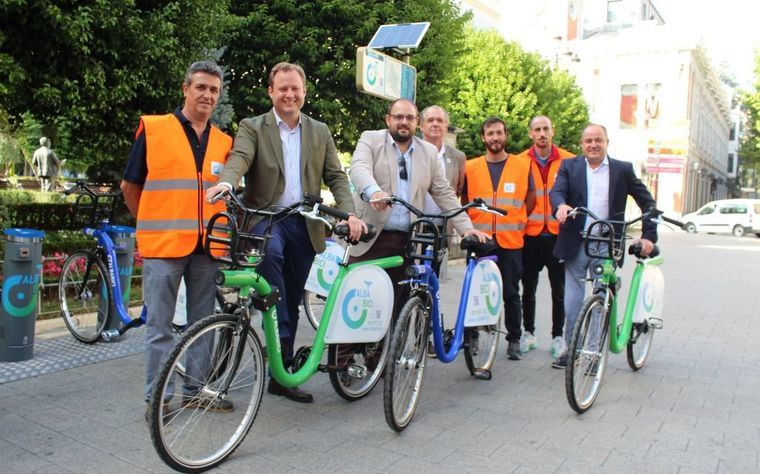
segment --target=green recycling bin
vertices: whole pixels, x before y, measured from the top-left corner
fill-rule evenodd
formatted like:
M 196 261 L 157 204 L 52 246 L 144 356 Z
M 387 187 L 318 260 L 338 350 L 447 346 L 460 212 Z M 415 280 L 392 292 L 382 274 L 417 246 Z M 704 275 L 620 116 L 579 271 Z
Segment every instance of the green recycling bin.
M 42 271 L 41 254 L 44 232 L 32 229 L 17 228 L 4 230 L 5 245 L 0 312 L 0 362 L 14 362 L 28 360 L 33 357 L 33 349 L 38 297 Z

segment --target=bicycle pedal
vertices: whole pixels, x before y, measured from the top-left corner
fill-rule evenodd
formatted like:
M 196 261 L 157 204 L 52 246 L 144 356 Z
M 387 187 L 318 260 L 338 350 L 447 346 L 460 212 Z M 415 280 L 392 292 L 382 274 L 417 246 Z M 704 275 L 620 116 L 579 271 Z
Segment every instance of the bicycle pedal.
M 357 379 L 362 379 L 366 377 L 367 373 L 367 369 L 364 365 L 356 364 L 349 364 L 346 369 L 346 373 L 352 378 Z
M 492 374 L 490 370 L 484 369 L 474 369 L 472 374 L 476 379 L 483 380 L 491 380 L 492 378 Z
M 101 338 L 103 342 L 117 342 L 120 336 L 120 333 L 118 329 L 109 329 L 111 330 L 106 330 L 101 333 Z
M 647 323 L 650 328 L 655 329 L 662 329 L 663 327 L 663 320 L 660 318 L 651 317 L 647 319 Z

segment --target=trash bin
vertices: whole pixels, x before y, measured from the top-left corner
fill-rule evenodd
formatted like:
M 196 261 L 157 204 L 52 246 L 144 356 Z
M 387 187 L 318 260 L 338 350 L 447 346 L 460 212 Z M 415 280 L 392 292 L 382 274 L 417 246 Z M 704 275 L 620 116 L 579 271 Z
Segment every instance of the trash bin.
M 131 278 L 133 270 L 133 262 L 135 242 L 135 227 L 112 225 L 109 233 L 114 243 L 119 271 L 119 279 L 122 292 L 122 299 L 125 309 L 129 310 L 129 305 L 131 285 Z M 109 319 L 109 323 L 105 330 L 118 329 L 123 325 L 116 311 L 116 307 L 112 304 L 111 309 L 112 313 Z
M 17 228 L 4 230 L 5 245 L 0 312 L 0 361 L 7 362 L 25 361 L 32 358 L 38 297 L 42 271 L 41 254 L 44 232 L 38 230 Z

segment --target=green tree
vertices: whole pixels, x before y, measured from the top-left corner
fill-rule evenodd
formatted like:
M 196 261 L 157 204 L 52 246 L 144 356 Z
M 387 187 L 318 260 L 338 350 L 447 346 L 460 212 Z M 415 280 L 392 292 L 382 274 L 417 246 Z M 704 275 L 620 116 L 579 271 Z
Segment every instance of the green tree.
M 495 115 L 505 120 L 510 134 L 507 146 L 509 152 L 520 152 L 531 144 L 527 131 L 530 119 L 537 115 L 546 115 L 552 120 L 555 131 L 554 143 L 570 150 L 577 151 L 580 132 L 588 120 L 588 108 L 574 79 L 566 73 L 552 68 L 539 55 L 525 52 L 517 44 L 507 42 L 495 32 L 467 29 L 465 41 L 466 53 L 460 55 L 452 71 L 450 96 L 456 98 L 449 105 L 452 124 L 465 130 L 458 138 L 458 146 L 469 156 L 484 154 L 480 133 L 480 125 L 485 118 Z
M 745 92 L 741 94 L 742 107 L 747 116 L 739 152 L 739 157 L 740 185 L 743 186 L 758 188 L 758 178 L 760 175 L 760 54 L 756 54 L 755 59 L 755 77 L 754 90 Z
M 0 0 L 0 107 L 8 112 L 9 128 L 18 128 L 23 113 L 30 112 L 44 125 L 43 132 L 52 139 L 59 156 L 79 168 L 90 165 L 121 168 L 126 158 L 139 115 L 147 113 L 166 113 L 182 103 L 181 81 L 188 64 L 203 57 L 211 48 L 220 46 L 219 40 L 228 19 L 226 0 L 128 0 L 112 2 L 89 0 L 75 2 L 46 0 L 28 1 Z
M 437 102 L 445 102 L 450 99 L 447 75 L 463 48 L 463 32 L 470 15 L 461 15 L 453 0 L 417 0 L 413 2 L 399 2 L 388 0 L 345 1 L 341 0 L 320 0 L 307 2 L 295 0 L 236 1 L 230 11 L 237 17 L 230 29 L 224 59 L 230 70 L 230 92 L 233 105 L 239 119 L 263 113 L 272 108 L 267 92 L 269 68 L 282 60 L 301 64 L 307 75 L 307 95 L 304 112 L 328 124 L 333 132 L 337 147 L 344 151 L 352 150 L 362 130 L 385 127 L 383 122 L 387 101 L 356 92 L 356 48 L 367 45 L 379 26 L 388 23 L 430 21 L 431 25 L 419 49 L 413 52 L 411 62 L 418 70 L 417 102 L 422 105 Z

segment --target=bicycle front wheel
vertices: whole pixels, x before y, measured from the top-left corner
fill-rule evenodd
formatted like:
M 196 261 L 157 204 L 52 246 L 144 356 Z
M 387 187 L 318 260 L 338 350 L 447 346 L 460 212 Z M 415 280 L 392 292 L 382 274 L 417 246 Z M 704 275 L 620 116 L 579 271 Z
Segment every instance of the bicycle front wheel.
M 647 322 L 633 323 L 631 338 L 627 345 L 627 360 L 628 364 L 632 370 L 636 371 L 642 368 L 646 362 L 650 351 L 653 337 L 655 330 Z
M 384 410 L 387 423 L 394 430 L 399 432 L 405 429 L 412 420 L 420 396 L 426 362 L 429 325 L 429 310 L 421 297 L 415 296 L 406 302 L 400 313 L 397 325 L 393 332 L 390 345 L 389 361 L 386 365 L 384 381 Z
M 575 324 L 567 355 L 568 359 L 565 375 L 566 396 L 571 407 L 578 413 L 583 413 L 591 407 L 599 393 L 607 363 L 609 337 L 608 314 L 605 307 L 604 298 L 600 295 L 593 295 L 584 301 Z
M 326 297 L 317 294 L 310 291 L 306 290 L 303 297 L 302 304 L 306 315 L 309 322 L 315 330 L 318 328 L 324 309 Z
M 173 469 L 185 472 L 196 472 L 214 467 L 226 459 L 241 443 L 252 426 L 260 405 L 266 376 L 262 346 L 252 327 L 243 336 L 238 317 L 230 314 L 215 314 L 195 323 L 183 336 L 164 362 L 152 397 L 150 417 L 151 437 L 155 448 L 162 460 Z
M 466 365 L 471 375 L 473 375 L 480 370 L 490 370 L 494 362 L 498 346 L 498 322 L 497 325 L 492 325 L 472 327 L 466 328 L 464 336 L 464 352 Z
M 70 255 L 64 263 L 59 280 L 59 299 L 63 320 L 73 336 L 81 342 L 91 344 L 97 341 L 109 321 L 111 310 L 110 286 L 105 265 L 97 255 L 88 251 L 77 251 Z
M 331 371 L 329 375 L 331 383 L 336 393 L 346 400 L 351 401 L 359 400 L 369 394 L 380 379 L 385 367 L 392 333 L 390 327 L 384 338 L 374 343 L 346 344 L 334 344 L 329 346 L 328 353 L 329 365 L 340 368 L 336 371 Z

